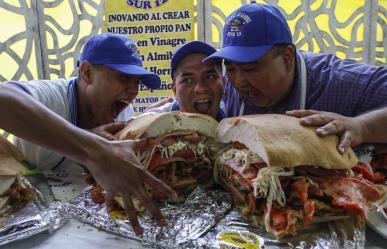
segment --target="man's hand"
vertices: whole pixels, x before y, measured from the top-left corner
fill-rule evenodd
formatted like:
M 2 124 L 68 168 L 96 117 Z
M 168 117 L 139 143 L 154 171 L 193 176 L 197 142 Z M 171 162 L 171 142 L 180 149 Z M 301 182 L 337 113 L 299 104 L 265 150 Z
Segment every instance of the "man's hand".
M 0 118 L 0 127 L 5 130 L 17 136 L 64 155 L 85 165 L 99 184 L 107 191 L 107 199 L 112 200 L 114 196 L 122 196 L 124 201 L 129 220 L 136 234 L 141 234 L 142 230 L 138 222 L 136 212 L 130 197 L 134 197 L 138 198 L 144 207 L 148 210 L 159 225 L 166 225 L 159 209 L 155 206 L 150 198 L 144 190 L 144 183 L 153 190 L 171 198 L 175 200 L 177 193 L 160 180 L 155 177 L 146 170 L 135 155 L 136 142 L 132 141 L 109 141 L 90 132 L 77 128 L 67 121 L 57 115 L 30 96 L 21 90 L 4 84 L 0 84 L 0 112 L 3 118 Z
M 116 122 L 114 123 L 106 124 L 92 129 L 91 132 L 108 140 L 114 140 L 116 139 L 114 135 L 115 134 L 119 131 L 126 127 L 126 125 L 129 123 L 125 122 Z
M 177 196 L 176 192 L 169 187 L 146 170 L 137 158 L 134 153 L 137 142 L 128 140 L 124 141 L 108 141 L 104 140 L 104 150 L 94 149 L 89 152 L 95 154 L 91 162 L 85 164 L 90 165 L 89 169 L 96 180 L 106 190 L 106 202 L 108 206 L 113 200 L 115 196 L 121 196 L 131 225 L 136 235 L 141 235 L 143 231 L 137 219 L 137 214 L 132 201 L 132 197 L 136 197 L 141 203 L 150 213 L 159 226 L 165 226 L 166 223 L 160 211 L 155 205 L 153 201 L 144 189 L 144 183 L 153 190 L 175 200 Z
M 300 118 L 300 123 L 305 126 L 320 126 L 316 130 L 317 135 L 324 137 L 330 135 L 338 135 L 340 138 L 338 149 L 340 153 L 344 153 L 351 146 L 355 146 L 363 142 L 363 139 L 366 128 L 361 121 L 354 118 L 346 117 L 335 113 L 319 111 L 309 110 L 295 110 L 291 111 L 287 111 L 286 115 L 292 116 Z

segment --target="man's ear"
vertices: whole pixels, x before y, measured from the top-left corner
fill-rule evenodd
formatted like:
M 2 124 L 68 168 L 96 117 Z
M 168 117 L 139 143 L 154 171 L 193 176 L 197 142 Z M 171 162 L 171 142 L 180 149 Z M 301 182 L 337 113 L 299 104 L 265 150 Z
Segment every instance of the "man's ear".
M 176 86 L 175 82 L 170 83 L 172 84 L 172 89 L 174 93 L 175 97 L 176 95 Z
M 290 45 L 288 45 L 283 52 L 282 55 L 281 55 L 284 61 L 286 68 L 287 72 L 291 72 L 289 71 L 293 70 L 295 63 L 295 51 L 294 46 Z
M 92 66 L 88 61 L 84 61 L 80 66 L 79 72 L 80 78 L 80 79 L 88 85 L 92 83 Z

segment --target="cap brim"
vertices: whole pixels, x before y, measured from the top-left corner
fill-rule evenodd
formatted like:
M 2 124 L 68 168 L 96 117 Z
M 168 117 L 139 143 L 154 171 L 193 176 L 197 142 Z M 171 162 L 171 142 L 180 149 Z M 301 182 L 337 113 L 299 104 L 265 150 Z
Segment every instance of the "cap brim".
M 203 42 L 197 41 L 192 41 L 190 42 L 185 44 L 179 48 L 175 51 L 171 60 L 171 73 L 173 76 L 173 73 L 181 61 L 186 57 L 191 54 L 195 53 L 199 53 L 207 55 L 207 56 L 212 54 L 217 51 L 216 50 L 216 49 L 209 45 Z
M 136 65 L 118 64 L 103 64 L 106 66 L 110 68 L 125 74 L 137 76 L 140 76 L 143 84 L 149 88 L 155 90 L 153 89 L 157 89 L 160 87 L 161 83 L 160 77 L 156 74 L 152 73 L 141 67 Z
M 231 46 L 226 47 L 221 49 L 203 60 L 203 62 L 205 62 L 211 59 L 222 59 L 233 62 L 240 63 L 248 63 L 253 62 L 258 60 L 265 54 L 266 54 L 273 45 L 269 45 L 267 46 L 253 47 Z
M 181 47 L 174 53 L 173 58 L 174 59 L 180 59 L 185 57 L 190 54 L 195 53 L 202 53 L 208 55 L 210 55 L 217 51 L 216 50 L 216 49 L 209 45 L 205 43 L 198 41 L 193 41 L 186 44 Z

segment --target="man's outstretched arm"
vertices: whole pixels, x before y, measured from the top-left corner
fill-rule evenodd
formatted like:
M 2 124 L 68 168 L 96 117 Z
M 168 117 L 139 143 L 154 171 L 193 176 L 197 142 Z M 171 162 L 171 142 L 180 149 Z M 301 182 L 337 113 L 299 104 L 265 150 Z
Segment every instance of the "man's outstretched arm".
M 107 192 L 107 200 L 111 199 L 115 196 L 122 196 L 124 200 L 126 210 L 130 221 L 136 234 L 142 233 L 142 230 L 137 220 L 136 212 L 130 197 L 135 197 L 139 199 L 144 207 L 148 209 L 159 225 L 166 225 L 159 209 L 155 206 L 143 187 L 144 182 L 151 187 L 157 192 L 162 193 L 171 198 L 176 198 L 176 193 L 164 183 L 149 173 L 143 166 L 136 157 L 134 151 L 136 145 L 136 141 L 109 141 L 87 131 L 77 128 L 50 110 L 27 94 L 20 90 L 4 84 L 0 84 L 0 128 L 19 137 L 47 148 L 53 150 L 85 165 L 96 179 Z

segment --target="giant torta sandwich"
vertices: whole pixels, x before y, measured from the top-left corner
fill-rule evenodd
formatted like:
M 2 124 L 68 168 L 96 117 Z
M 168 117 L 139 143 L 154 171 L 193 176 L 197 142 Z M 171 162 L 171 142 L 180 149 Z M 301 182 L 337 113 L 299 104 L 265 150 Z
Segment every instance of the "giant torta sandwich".
M 31 192 L 28 188 L 24 187 L 18 176 L 22 168 L 21 162 L 23 158 L 20 152 L 13 145 L 0 135 L 0 226 L 4 225 L 8 219 L 8 217 L 21 209 L 30 201 L 32 197 Z
M 135 118 L 121 131 L 116 135 L 119 140 L 132 139 L 141 139 L 141 142 L 136 153 L 139 159 L 148 171 L 163 181 L 177 192 L 179 197 L 178 200 L 184 200 L 185 195 L 190 193 L 195 187 L 201 184 L 207 185 L 213 182 L 212 165 L 212 160 L 215 154 L 215 130 L 218 123 L 214 119 L 207 115 L 178 112 L 168 112 L 166 113 L 146 113 Z M 164 198 L 156 193 L 152 193 L 154 199 L 159 200 Z
M 242 207 L 242 214 L 245 219 L 250 219 L 258 225 L 265 226 L 267 231 L 272 233 L 279 237 L 286 235 L 296 235 L 298 231 L 312 223 L 334 220 L 341 217 L 356 216 L 362 223 L 369 207 L 370 202 L 377 200 L 382 196 L 373 183 L 360 178 L 354 178 L 351 168 L 357 164 L 357 158 L 351 149 L 344 154 L 339 154 L 336 148 L 339 139 L 335 136 L 321 138 L 316 135 L 315 128 L 301 126 L 297 118 L 275 114 L 273 115 L 253 115 L 225 119 L 219 123 L 216 132 L 217 139 L 226 146 L 219 153 L 215 168 L 215 179 L 231 193 L 236 204 Z

